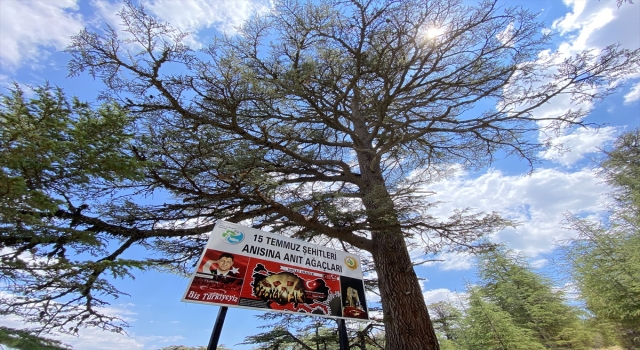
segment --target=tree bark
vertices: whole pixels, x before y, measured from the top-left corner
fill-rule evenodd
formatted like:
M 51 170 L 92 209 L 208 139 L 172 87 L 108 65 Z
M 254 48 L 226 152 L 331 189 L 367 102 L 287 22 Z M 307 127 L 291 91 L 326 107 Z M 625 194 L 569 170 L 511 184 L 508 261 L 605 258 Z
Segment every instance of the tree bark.
M 370 213 L 370 219 L 374 227 L 380 227 L 372 232 L 373 248 L 371 252 L 378 278 L 378 284 L 381 298 L 384 317 L 386 345 L 387 350 L 421 349 L 434 350 L 439 350 L 439 346 L 436 336 L 408 250 L 398 219 L 393 207 L 393 202 L 384 185 L 378 185 L 371 191 L 371 195 L 365 195 L 365 206 Z
M 439 350 L 439 346 L 436 336 L 407 247 L 393 201 L 386 187 L 379 164 L 370 153 L 364 152 L 359 155 L 360 166 L 363 182 L 362 190 L 363 203 L 368 213 L 369 219 L 373 228 L 372 233 L 373 246 L 371 252 L 378 278 L 384 318 L 386 345 L 387 350 L 423 349 L 430 350 Z
M 437 339 L 422 293 L 417 277 L 414 271 L 404 239 L 399 231 L 393 232 L 377 232 L 373 233 L 374 247 L 372 253 L 379 281 L 379 288 L 384 316 L 386 346 L 386 350 L 419 349 L 439 350 Z
M 356 143 L 359 148 L 356 152 L 361 176 L 360 191 L 371 227 L 373 246 L 371 252 L 378 278 L 378 283 L 382 304 L 386 343 L 385 348 L 389 350 L 407 350 L 411 349 L 440 350 L 437 339 L 408 250 L 397 214 L 382 171 L 381 159 L 372 146 L 372 138 L 364 117 L 360 110 L 360 92 L 355 88 L 351 107 L 355 133 L 358 138 Z

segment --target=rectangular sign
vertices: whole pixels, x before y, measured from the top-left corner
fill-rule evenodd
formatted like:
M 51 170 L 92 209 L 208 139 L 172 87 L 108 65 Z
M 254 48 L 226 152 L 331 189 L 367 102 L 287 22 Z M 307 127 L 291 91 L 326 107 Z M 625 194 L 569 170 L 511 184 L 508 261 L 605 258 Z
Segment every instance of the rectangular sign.
M 362 272 L 359 256 L 302 241 L 227 222 L 221 221 L 213 229 L 206 247 L 197 265 L 197 269 L 192 276 L 181 301 L 273 311 L 299 313 L 306 313 L 317 316 L 354 319 L 368 319 Z

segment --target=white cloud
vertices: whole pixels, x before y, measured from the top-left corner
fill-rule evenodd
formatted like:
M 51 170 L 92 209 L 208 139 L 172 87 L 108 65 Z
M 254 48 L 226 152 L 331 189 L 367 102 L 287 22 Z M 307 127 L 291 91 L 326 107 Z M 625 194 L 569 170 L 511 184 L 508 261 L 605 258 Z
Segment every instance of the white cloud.
M 516 229 L 509 228 L 491 238 L 497 242 L 507 242 L 512 247 L 534 256 L 539 253 L 548 251 L 552 248 L 554 241 L 570 237 L 576 233 L 562 229 L 563 214 L 567 211 L 597 216 L 603 209 L 599 195 L 608 189 L 595 178 L 592 170 L 583 169 L 573 173 L 567 173 L 549 169 L 543 169 L 528 177 L 505 176 L 498 171 L 490 171 L 476 179 L 460 178 L 441 183 L 442 189 L 436 199 L 451 201 L 443 213 L 456 207 L 470 206 L 485 211 L 495 210 L 521 223 Z M 640 40 L 636 33 L 640 30 L 640 23 L 633 11 L 618 10 L 614 1 L 596 1 L 564 0 L 570 10 L 565 16 L 555 21 L 551 28 L 558 31 L 562 41 L 555 53 L 550 50 L 540 53 L 540 61 L 550 58 L 552 54 L 558 54 L 558 61 L 585 50 L 599 50 L 611 44 L 620 43 L 622 48 L 635 49 L 640 46 Z M 543 129 L 539 135 L 539 141 L 548 142 L 551 147 L 539 156 L 566 166 L 571 166 L 615 137 L 615 127 L 604 127 L 599 129 L 587 128 L 567 129 L 548 134 Z M 587 113 L 594 107 L 593 103 L 573 104 L 569 95 L 560 95 L 535 111 L 536 118 L 552 118 L 581 107 Z M 637 84 L 625 97 L 625 104 L 640 98 L 640 88 Z M 543 128 L 550 123 L 540 120 L 539 125 Z M 634 76 L 621 77 L 618 84 Z
M 596 47 L 601 48 L 611 43 L 602 44 L 594 40 L 594 35 L 614 20 L 617 10 L 613 1 L 605 1 L 594 4 L 590 4 L 586 1 L 571 0 L 566 2 L 572 7 L 572 11 L 562 18 L 553 22 L 553 27 L 559 30 L 560 34 L 567 37 L 567 41 L 560 45 L 560 51 L 564 51 L 568 54 L 576 53 L 585 49 Z
M 636 82 L 631 88 L 631 91 L 625 95 L 624 96 L 624 104 L 629 104 L 635 101 L 640 100 L 640 82 Z
M 66 344 L 70 345 L 76 350 L 100 350 L 123 349 L 157 349 L 174 343 L 178 343 L 186 338 L 179 336 L 153 335 L 138 335 L 134 332 L 128 334 L 120 334 L 103 330 L 96 328 L 81 328 L 78 336 L 58 333 L 50 334 L 43 334 L 44 337 L 59 340 Z M 117 316 L 130 322 L 136 321 L 130 316 L 137 314 L 130 309 L 135 306 L 129 303 L 103 308 L 100 310 L 108 315 Z M 25 324 L 19 316 L 11 315 L 0 317 L 0 325 L 16 329 L 29 328 L 32 324 Z
M 566 39 L 565 48 L 571 48 L 575 50 L 581 50 L 585 48 L 602 48 L 608 45 L 618 42 L 625 48 L 635 49 L 640 46 L 640 38 L 637 34 L 640 28 L 640 24 L 637 19 L 637 5 L 632 5 L 618 9 L 615 1 L 596 1 L 574 0 L 564 0 L 565 4 L 571 9 L 567 15 L 553 22 L 553 28 L 558 30 Z
M 109 0 L 92 0 L 91 5 L 93 6 L 96 17 L 91 20 L 93 24 L 97 27 L 99 27 L 105 23 L 110 25 L 117 30 L 120 29 L 122 21 L 118 14 L 125 6 L 123 2 L 119 1 L 113 2 Z M 118 32 L 118 35 L 123 35 L 123 32 Z
M 186 338 L 179 336 L 163 336 L 159 335 L 153 336 L 142 336 L 131 333 L 130 335 L 108 332 L 93 328 L 88 328 L 80 331 L 80 336 L 76 337 L 69 335 L 59 335 L 50 338 L 59 340 L 72 346 L 74 350 L 100 350 L 123 349 L 156 349 L 180 342 Z
M 120 348 L 121 349 L 144 349 L 144 344 L 133 337 L 130 337 L 125 334 L 119 334 L 102 330 L 95 328 L 81 328 L 78 336 L 74 336 L 67 334 L 43 334 L 44 337 L 59 340 L 66 344 L 70 345 L 77 350 L 104 350 Z M 20 317 L 13 315 L 7 315 L 0 318 L 0 325 L 16 329 L 21 329 L 33 326 L 32 324 L 24 323 Z M 112 307 L 102 310 L 109 315 L 120 315 L 124 319 L 123 315 L 132 315 L 133 313 L 127 309 L 128 305 L 124 305 L 124 307 Z
M 562 229 L 563 213 L 570 212 L 585 215 L 592 214 L 596 215 L 604 210 L 603 198 L 600 194 L 610 190 L 596 178 L 594 169 L 582 169 L 572 173 L 551 169 L 542 169 L 529 176 L 508 176 L 496 170 L 491 170 L 476 178 L 471 178 L 466 174 L 434 184 L 428 188 L 437 192 L 431 199 L 444 202 L 429 213 L 445 219 L 454 209 L 467 207 L 487 212 L 494 211 L 502 213 L 505 217 L 520 223 L 516 228 L 508 228 L 490 238 L 495 242 L 504 242 L 514 249 L 522 251 L 531 256 L 550 251 L 556 241 L 574 236 L 575 232 Z M 451 259 L 451 263 L 442 266 L 450 269 L 468 266 L 464 260 Z
M 13 87 L 13 82 L 11 77 L 5 74 L 0 74 L 0 88 L 9 88 Z
M 126 335 L 103 331 L 94 328 L 82 329 L 79 337 L 75 337 L 70 335 L 59 335 L 51 338 L 59 340 L 70 345 L 76 350 L 98 350 L 121 349 L 145 349 L 145 344 L 132 337 Z
M 538 269 L 543 267 L 547 265 L 548 261 L 547 259 L 538 259 L 530 262 L 530 266 L 535 269 Z
M 4 68 L 14 70 L 27 63 L 40 63 L 49 56 L 51 50 L 63 50 L 70 42 L 70 38 L 86 26 L 85 21 L 79 11 L 78 0 L 0 0 L 0 33 L 2 33 L 0 52 L 0 65 Z M 272 6 L 269 0 L 223 0 L 219 1 L 191 0 L 174 1 L 170 0 L 152 0 L 143 2 L 150 13 L 184 31 L 193 31 L 196 36 L 198 31 L 212 27 L 224 32 L 231 32 L 252 14 L 266 11 Z M 105 22 L 119 29 L 121 20 L 116 14 L 123 6 L 123 1 L 93 0 L 92 4 L 97 17 L 90 20 L 94 25 L 100 25 Z M 187 38 L 188 44 L 197 45 L 195 35 Z
M 431 262 L 424 265 L 438 266 L 441 269 L 445 271 L 456 271 L 467 270 L 471 268 L 474 264 L 472 256 L 468 254 L 458 253 L 445 253 L 438 255 L 437 259 L 442 261 Z
M 566 0 L 562 1 L 569 7 L 572 7 L 572 12 L 568 12 L 565 16 L 553 22 L 553 27 L 559 29 L 561 33 L 565 33 L 579 28 L 578 23 L 578 19 L 583 12 L 586 5 L 585 1 Z
M 426 290 L 423 287 L 423 295 L 425 302 L 427 305 L 443 301 L 447 302 L 451 302 L 455 306 L 464 306 L 468 297 L 468 292 L 462 292 L 452 291 L 445 288 L 441 288 Z
M 209 35 L 206 30 L 213 29 L 226 34 L 236 34 L 238 28 L 253 14 L 269 11 L 272 5 L 270 0 L 220 0 L 216 1 L 202 0 L 183 0 L 179 1 L 169 0 L 142 0 L 145 10 L 163 22 L 167 23 L 172 27 L 189 34 L 184 40 L 184 43 L 195 49 L 202 47 Z M 103 18 L 116 29 L 119 35 L 128 36 L 129 34 L 122 31 L 121 21 L 117 14 L 124 5 L 121 1 L 115 3 L 110 0 L 94 0 L 94 5 Z
M 254 13 L 267 11 L 271 6 L 270 2 L 265 0 L 220 0 L 216 1 L 200 0 L 184 0 L 180 1 L 168 0 L 150 0 L 145 5 L 150 11 L 161 19 L 184 31 L 189 31 L 196 32 L 202 29 L 213 27 L 223 32 L 234 33 L 236 27 L 240 25 Z
M 374 320 L 383 320 L 384 316 L 383 312 L 380 308 L 380 310 L 368 310 L 370 319 Z M 347 326 L 349 325 L 350 321 L 348 319 L 347 322 Z M 358 323 L 360 322 L 358 321 L 352 321 L 350 322 Z
M 448 301 L 454 299 L 458 294 L 446 288 L 439 288 L 437 289 L 429 290 L 422 292 L 426 303 L 429 304 L 435 303 L 441 301 Z
M 513 23 L 509 23 L 509 25 L 500 33 L 496 36 L 499 41 L 504 45 L 510 46 L 512 45 L 507 45 L 513 38 L 514 27 Z
M 75 34 L 83 28 L 83 21 L 81 15 L 73 11 L 78 10 L 77 0 L 1 0 L 0 5 L 0 31 L 2 35 L 0 51 L 0 64 L 9 69 L 15 69 L 29 61 L 39 63 L 43 58 L 48 56 L 50 47 L 57 50 L 64 49 L 70 41 L 69 37 Z
M 571 301 L 580 303 L 584 303 L 584 299 L 581 298 L 581 294 L 577 284 L 576 284 L 572 282 L 568 282 L 570 283 L 566 283 L 561 287 L 556 289 L 560 290 L 565 294 L 563 295 Z
M 567 14 L 553 22 L 551 28 L 558 32 L 562 41 L 554 53 L 558 55 L 555 61 L 559 62 L 568 57 L 587 50 L 593 50 L 597 52 L 610 45 L 619 43 L 621 48 L 634 49 L 640 47 L 640 38 L 637 34 L 640 30 L 640 23 L 637 19 L 637 11 L 629 11 L 624 8 L 618 9 L 615 1 L 601 1 L 563 0 L 570 9 Z M 549 150 L 542 157 L 553 160 L 565 165 L 571 165 L 598 146 L 598 142 L 605 142 L 611 139 L 611 130 L 595 135 L 593 130 L 582 130 L 577 133 L 569 135 L 570 130 L 563 130 L 556 134 L 545 134 L 543 130 L 538 137 L 540 142 L 549 142 L 553 146 L 558 146 L 565 141 L 567 147 L 573 150 L 568 153 L 560 153 L 555 150 Z M 593 103 L 581 102 L 577 104 L 572 103 L 569 95 L 565 94 L 554 98 L 545 105 L 535 111 L 535 116 L 539 118 L 547 118 L 559 116 L 571 109 L 575 110 L 581 108 L 587 113 L 594 107 Z M 625 97 L 625 101 L 640 97 L 640 91 L 633 90 Z M 623 76 L 612 85 L 617 85 L 638 75 Z M 553 52 L 549 51 L 539 57 L 542 60 Z M 538 123 L 542 127 L 548 126 L 548 122 L 542 121 Z
M 557 137 L 550 140 L 551 146 L 539 155 L 544 159 L 547 159 L 561 164 L 565 166 L 570 166 L 582 159 L 586 154 L 596 152 L 607 142 L 616 139 L 616 129 L 613 127 L 593 128 L 588 127 L 584 128 L 579 128 L 573 133 Z
M 377 303 L 381 301 L 381 298 L 379 294 L 370 291 L 366 291 L 365 293 L 366 301 L 369 303 Z

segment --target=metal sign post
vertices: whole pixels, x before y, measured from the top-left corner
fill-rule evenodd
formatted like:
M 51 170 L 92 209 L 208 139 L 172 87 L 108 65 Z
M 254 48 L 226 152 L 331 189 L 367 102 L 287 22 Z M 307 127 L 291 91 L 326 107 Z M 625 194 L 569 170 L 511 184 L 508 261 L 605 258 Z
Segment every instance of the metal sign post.
M 207 350 L 216 350 L 218 345 L 219 340 L 223 326 L 227 311 L 228 307 L 224 306 L 221 306 L 214 325 L 208 346 L 207 345 Z
M 340 319 L 336 321 L 338 322 L 339 343 L 340 345 L 340 350 L 349 350 L 349 343 L 346 326 L 346 323 L 344 319 Z

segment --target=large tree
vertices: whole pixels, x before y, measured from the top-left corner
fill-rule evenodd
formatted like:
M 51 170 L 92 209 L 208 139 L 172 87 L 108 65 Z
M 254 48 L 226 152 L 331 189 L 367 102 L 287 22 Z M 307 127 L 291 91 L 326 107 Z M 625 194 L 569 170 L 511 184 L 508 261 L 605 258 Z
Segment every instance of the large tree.
M 107 315 L 100 309 L 121 293 L 106 280 L 105 275 L 128 276 L 128 269 L 135 266 L 143 268 L 145 264 L 139 261 L 121 259 L 121 255 L 135 240 L 105 232 L 104 220 L 108 206 L 93 206 L 99 202 L 119 201 L 116 188 L 134 187 L 136 182 L 143 179 L 142 165 L 127 148 L 135 132 L 134 118 L 116 104 L 108 103 L 96 108 L 75 98 L 69 99 L 60 89 L 47 85 L 30 88 L 30 98 L 16 85 L 9 94 L 0 96 L 0 264 L 0 315 L 18 316 L 25 322 L 41 323 L 40 331 L 57 330 L 74 333 L 79 325 L 91 325 L 122 332 L 122 326 L 116 317 Z M 100 212 L 103 220 L 86 221 L 92 216 L 91 212 Z M 120 247 L 112 248 L 121 239 Z
M 579 310 L 575 307 L 567 305 L 563 292 L 554 287 L 553 283 L 547 278 L 534 272 L 527 263 L 524 256 L 502 248 L 497 249 L 481 254 L 478 259 L 478 273 L 480 281 L 479 291 L 501 310 L 509 314 L 515 326 L 527 330 L 532 337 L 544 348 L 557 349 L 587 349 L 591 340 L 587 335 L 587 331 L 579 317 Z
M 473 7 L 458 1 L 329 0 L 316 2 L 277 1 L 271 12 L 252 17 L 235 36 L 221 36 L 197 52 L 185 45 L 186 35 L 128 3 L 120 13 L 123 29 L 108 28 L 103 32 L 81 31 L 67 50 L 73 57 L 69 65 L 72 76 L 86 71 L 106 84 L 102 97 L 117 101 L 138 118 L 139 135 L 129 150 L 148 167 L 138 189 L 168 193 L 174 198 L 161 205 L 145 205 L 134 198 L 113 202 L 103 213 L 63 208 L 39 214 L 54 217 L 60 233 L 65 227 L 88 228 L 98 237 L 120 238 L 124 243 L 114 255 L 137 243 L 165 254 L 153 263 L 185 271 L 199 254 L 207 232 L 218 219 L 240 222 L 303 239 L 328 240 L 347 249 L 369 254 L 378 278 L 388 349 L 439 348 L 407 246 L 419 244 L 426 253 L 480 249 L 479 237 L 502 228 L 507 222 L 494 213 L 484 214 L 461 208 L 445 219 L 433 217 L 424 191 L 430 182 L 447 175 L 453 164 L 474 168 L 486 167 L 496 156 L 513 155 L 532 163 L 541 146 L 536 133 L 543 127 L 549 132 L 580 123 L 588 110 L 579 108 L 544 118 L 534 115 L 536 109 L 553 101 L 554 97 L 568 95 L 580 104 L 606 97 L 619 78 L 638 70 L 640 51 L 623 50 L 614 44 L 598 52 L 588 51 L 567 58 L 539 54 L 551 40 L 533 14 L 522 8 L 501 7 L 494 1 L 483 1 Z M 83 198 L 77 197 L 72 208 L 82 208 Z M 26 244 L 19 242 L 10 247 L 21 250 Z M 94 284 L 81 291 L 88 294 Z
M 467 350 L 541 350 L 546 348 L 536 338 L 536 336 L 532 330 L 517 324 L 512 315 L 487 298 L 480 288 L 469 288 L 469 303 L 468 307 L 465 311 L 465 317 L 462 324 L 463 330 L 455 343 L 457 348 Z
M 640 128 L 625 133 L 618 138 L 612 150 L 605 152 L 601 163 L 601 176 L 606 183 L 612 186 L 610 212 L 606 221 L 596 222 L 571 216 L 567 219 L 569 226 L 580 234 L 563 249 L 573 277 L 588 310 L 595 314 L 595 321 L 615 329 L 620 342 L 629 349 L 640 347 Z

